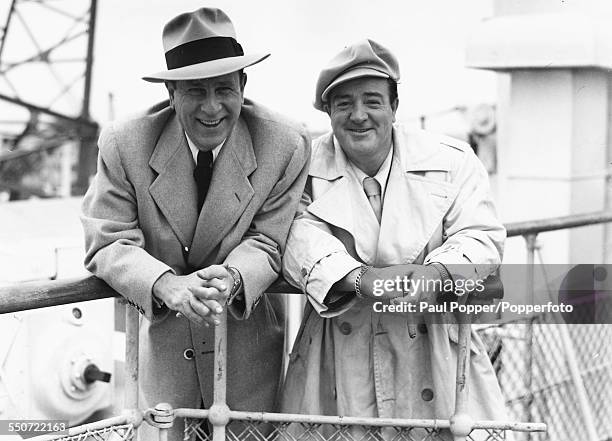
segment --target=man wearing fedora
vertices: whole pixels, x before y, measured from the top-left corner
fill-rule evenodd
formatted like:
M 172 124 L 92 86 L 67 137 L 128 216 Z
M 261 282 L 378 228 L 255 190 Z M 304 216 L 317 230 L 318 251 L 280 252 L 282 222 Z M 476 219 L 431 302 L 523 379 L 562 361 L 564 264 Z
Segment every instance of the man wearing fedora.
M 394 121 L 398 104 L 397 85 L 400 76 L 397 58 L 387 49 L 373 40 L 363 40 L 345 48 L 319 73 L 314 106 L 330 116 L 332 131 L 313 142 L 311 164 L 303 201 L 289 234 L 283 261 L 284 276 L 308 296 L 304 320 L 292 352 L 282 398 L 282 411 L 291 413 L 398 418 L 449 418 L 454 410 L 457 347 L 457 323 L 447 314 L 434 314 L 421 317 L 401 312 L 384 312 L 381 307 L 400 302 L 435 304 L 466 281 L 483 281 L 500 262 L 506 231 L 496 216 L 490 196 L 486 172 L 467 143 L 423 131 L 411 131 Z M 472 347 L 469 410 L 474 419 L 495 419 L 503 415 L 504 404 L 494 372 L 481 340 L 474 334 Z M 415 281 L 434 281 L 427 288 Z
M 210 407 L 213 397 L 213 329 L 223 308 L 228 304 L 228 405 L 234 410 L 273 411 L 281 370 L 283 334 L 273 315 L 280 304 L 276 298 L 265 298 L 260 307 L 255 308 L 281 269 L 281 253 L 305 183 L 310 149 L 308 136 L 301 127 L 243 97 L 246 79 L 243 69 L 264 60 L 268 55 L 245 55 L 228 16 L 221 9 L 204 8 L 175 17 L 162 30 L 167 70 L 143 78 L 151 82 L 165 83 L 170 98 L 136 118 L 111 124 L 100 134 L 98 172 L 84 199 L 82 219 L 86 242 L 86 267 L 113 287 L 144 315 L 140 330 L 140 354 L 141 408 L 168 401 L 173 407 Z M 182 422 L 176 421 L 169 439 L 182 439 Z M 142 439 L 153 439 L 153 430 L 144 423 Z

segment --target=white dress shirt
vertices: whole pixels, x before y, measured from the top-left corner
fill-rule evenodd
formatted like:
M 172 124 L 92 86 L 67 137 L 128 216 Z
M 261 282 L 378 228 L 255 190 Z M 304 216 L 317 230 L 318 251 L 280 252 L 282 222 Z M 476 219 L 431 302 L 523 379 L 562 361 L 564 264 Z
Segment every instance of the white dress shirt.
M 197 164 L 197 156 L 200 150 L 191 140 L 185 131 L 185 136 L 187 140 L 190 149 L 195 163 Z M 225 141 L 225 140 L 217 146 L 212 150 L 213 156 L 213 164 L 216 159 Z

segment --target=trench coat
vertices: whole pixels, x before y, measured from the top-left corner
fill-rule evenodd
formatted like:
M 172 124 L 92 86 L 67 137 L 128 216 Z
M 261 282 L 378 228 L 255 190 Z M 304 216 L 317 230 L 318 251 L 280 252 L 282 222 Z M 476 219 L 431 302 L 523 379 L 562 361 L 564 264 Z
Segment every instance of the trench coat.
M 461 264 L 464 277 L 483 278 L 500 263 L 506 231 L 497 218 L 489 193 L 487 174 L 469 146 L 457 140 L 421 131 L 411 132 L 399 125 L 393 125 L 393 156 L 384 202 L 380 227 L 358 180 L 348 169 L 347 158 L 330 133 L 313 142 L 311 168 L 299 214 L 292 224 L 283 261 L 284 277 L 308 296 L 304 320 L 293 348 L 283 390 L 281 407 L 283 412 L 346 416 L 447 419 L 454 413 L 454 404 L 458 330 L 452 315 L 443 313 L 421 317 L 416 338 L 410 338 L 405 314 L 374 312 L 372 302 L 355 298 L 338 309 L 330 310 L 323 301 L 333 284 L 362 263 L 377 266 L 411 263 Z M 504 419 L 504 403 L 496 377 L 481 339 L 472 331 L 469 412 L 474 419 Z
M 276 409 L 283 348 L 282 309 L 279 300 L 269 295 L 268 305 L 276 309 L 278 324 L 269 319 L 270 308 L 256 307 L 268 286 L 277 278 L 281 268 L 281 255 L 306 179 L 310 154 L 310 139 L 303 128 L 251 101 L 245 100 L 239 119 L 215 161 L 211 185 L 201 212 L 197 213 L 197 188 L 193 177 L 194 161 L 176 114 L 165 101 L 138 118 L 112 124 L 101 132 L 97 174 L 83 201 L 82 219 L 86 245 L 85 267 L 109 284 L 142 313 L 140 328 L 140 408 L 148 408 L 165 401 L 175 407 L 210 407 L 212 400 L 214 339 L 213 330 L 177 317 L 166 308 L 156 311 L 152 297 L 152 285 L 166 270 L 181 275 L 215 264 L 228 264 L 237 268 L 243 277 L 245 309 L 228 316 L 227 358 L 227 397 L 229 406 L 236 410 L 271 411 Z M 176 421 L 169 439 L 182 439 L 182 425 Z M 141 439 L 156 439 L 146 423 Z

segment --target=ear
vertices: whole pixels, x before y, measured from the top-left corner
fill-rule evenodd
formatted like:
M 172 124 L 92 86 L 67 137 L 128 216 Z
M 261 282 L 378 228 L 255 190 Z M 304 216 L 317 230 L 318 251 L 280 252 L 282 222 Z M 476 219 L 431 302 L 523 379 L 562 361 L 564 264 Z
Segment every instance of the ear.
M 327 113 L 329 117 L 330 115 L 331 117 L 331 111 L 330 107 L 328 103 L 324 103 L 323 106 L 323 111 Z
M 391 103 L 392 113 L 393 113 L 393 117 L 392 121 L 395 122 L 396 122 L 396 112 L 399 105 L 399 98 L 397 98 Z
M 170 81 L 167 81 L 164 83 L 167 89 L 169 97 L 170 105 L 170 107 L 174 108 L 174 100 L 175 86 L 174 82 Z
M 240 81 L 241 91 L 244 92 L 244 89 L 246 85 L 247 81 L 247 74 L 243 72 Z

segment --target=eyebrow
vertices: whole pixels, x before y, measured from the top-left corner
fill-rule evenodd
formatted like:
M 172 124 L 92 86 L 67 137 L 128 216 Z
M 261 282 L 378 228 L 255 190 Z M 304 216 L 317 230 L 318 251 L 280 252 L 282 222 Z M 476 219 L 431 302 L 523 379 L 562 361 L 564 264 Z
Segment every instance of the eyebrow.
M 206 83 L 205 81 L 194 81 L 185 85 L 186 88 L 193 88 L 204 87 Z M 222 80 L 220 81 L 212 83 L 214 87 L 225 86 L 234 86 L 234 82 L 230 80 Z
M 368 98 L 372 97 L 383 98 L 383 94 L 378 92 L 364 92 L 363 95 Z M 348 93 L 340 95 L 337 95 L 333 97 L 333 101 L 344 99 L 348 99 L 352 98 L 352 95 Z

